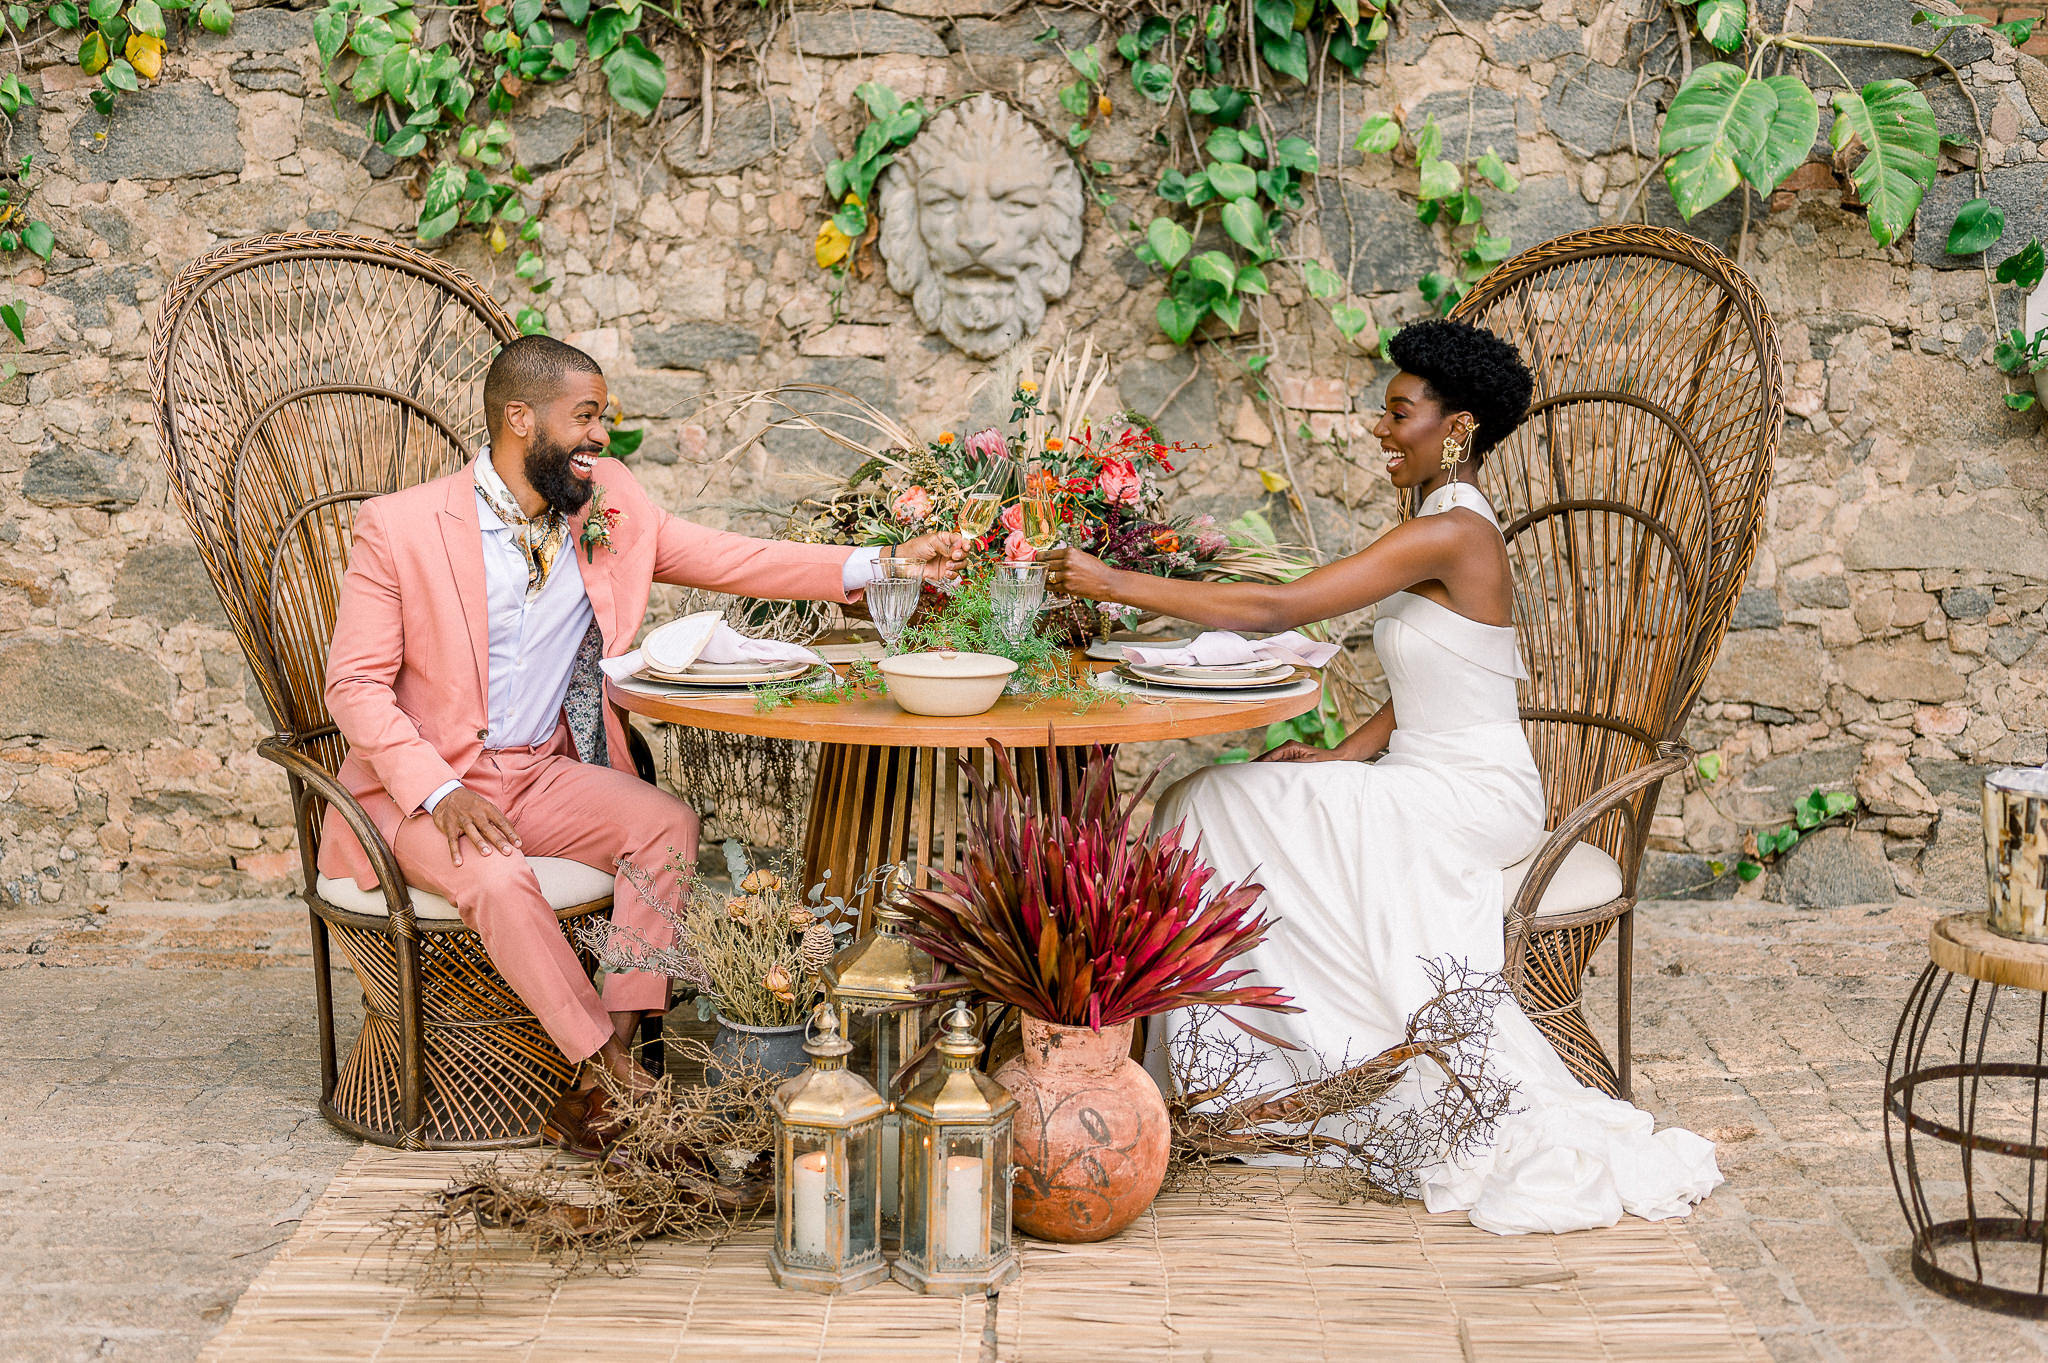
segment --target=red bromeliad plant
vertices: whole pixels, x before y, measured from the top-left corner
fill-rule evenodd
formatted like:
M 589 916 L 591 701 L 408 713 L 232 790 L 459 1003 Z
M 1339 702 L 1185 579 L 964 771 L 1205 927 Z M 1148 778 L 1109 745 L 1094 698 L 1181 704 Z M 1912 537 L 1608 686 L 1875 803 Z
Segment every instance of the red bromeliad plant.
M 904 907 L 914 924 L 909 933 L 931 956 L 959 971 L 977 990 L 1045 1022 L 1097 1029 L 1187 1006 L 1210 1005 L 1300 1012 L 1273 986 L 1238 984 L 1250 971 L 1225 967 L 1262 940 L 1272 921 L 1254 911 L 1264 887 L 1249 882 L 1208 892 L 1215 871 L 1178 840 L 1178 832 L 1132 834 L 1135 808 L 1154 778 L 1120 800 L 1113 787 L 1113 759 L 1098 748 L 1068 809 L 1054 780 L 1049 803 L 1025 792 L 1004 746 L 992 740 L 995 780 L 968 771 L 974 797 L 965 874 L 935 871 L 938 887 L 909 891 Z

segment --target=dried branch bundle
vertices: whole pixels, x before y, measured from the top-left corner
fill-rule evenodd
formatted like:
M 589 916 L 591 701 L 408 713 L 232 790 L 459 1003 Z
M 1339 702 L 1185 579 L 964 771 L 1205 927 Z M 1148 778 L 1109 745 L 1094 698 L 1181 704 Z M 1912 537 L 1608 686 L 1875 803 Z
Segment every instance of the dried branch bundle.
M 732 893 L 721 892 L 695 875 L 694 868 L 671 864 L 683 877 L 676 897 L 663 896 L 645 869 L 626 863 L 622 870 L 638 892 L 675 931 L 670 945 L 653 943 L 643 933 L 600 916 L 587 917 L 578 924 L 577 938 L 608 971 L 647 970 L 689 985 L 714 1001 L 717 1013 L 727 1021 L 750 1026 L 790 1026 L 806 1019 L 821 984 L 821 972 L 835 951 L 834 926 L 796 889 L 802 878 L 792 855 L 777 869 L 751 867 L 737 842 L 726 843 Z
M 1433 996 L 1411 1015 L 1403 1042 L 1360 1063 L 1298 1051 L 1287 1057 L 1296 1079 L 1276 1089 L 1263 1086 L 1258 1073 L 1268 1055 L 1258 1044 L 1202 1015 L 1176 1033 L 1169 1055 L 1175 1088 L 1168 1100 L 1174 1133 L 1168 1185 L 1208 1187 L 1204 1172 L 1217 1161 L 1275 1155 L 1301 1158 L 1317 1191 L 1340 1202 L 1361 1198 L 1391 1202 L 1417 1194 L 1422 1169 L 1482 1146 L 1514 1099 L 1513 1083 L 1491 1073 L 1489 1054 L 1493 1010 L 1509 995 L 1504 980 L 1449 959 L 1425 962 Z M 1387 1108 L 1381 1102 L 1417 1061 L 1428 1061 L 1440 1079 L 1420 1104 Z
M 418 1289 L 442 1294 L 477 1290 L 492 1265 L 511 1255 L 548 1263 L 564 1275 L 593 1270 L 627 1272 L 637 1243 L 655 1237 L 715 1242 L 772 1206 L 773 1136 L 769 1100 L 784 1076 L 769 1073 L 747 1056 L 719 1055 L 717 1085 L 682 1085 L 669 1078 L 640 1098 L 613 1087 L 610 1093 L 623 1121 L 623 1133 L 606 1161 L 562 1161 L 529 1168 L 502 1156 L 472 1165 L 421 1207 L 395 1217 L 387 1231 L 419 1263 Z M 704 1065 L 713 1059 L 708 1047 L 692 1038 L 669 1040 L 671 1065 Z
M 1044 1021 L 1098 1028 L 1201 1003 L 1298 1012 L 1276 988 L 1238 983 L 1250 972 L 1225 968 L 1262 939 L 1271 922 L 1254 911 L 1264 888 L 1251 882 L 1209 890 L 1215 872 L 1179 840 L 1179 828 L 1160 834 L 1133 835 L 1134 812 L 1157 774 L 1121 800 L 1114 791 L 1113 760 L 1098 747 L 1068 808 L 1055 780 L 1048 809 L 1022 788 L 1013 762 L 1001 744 L 992 740 L 994 783 L 966 765 L 973 804 L 964 874 L 934 870 L 937 887 L 910 891 L 903 900 L 917 945 L 958 971 L 983 993 Z

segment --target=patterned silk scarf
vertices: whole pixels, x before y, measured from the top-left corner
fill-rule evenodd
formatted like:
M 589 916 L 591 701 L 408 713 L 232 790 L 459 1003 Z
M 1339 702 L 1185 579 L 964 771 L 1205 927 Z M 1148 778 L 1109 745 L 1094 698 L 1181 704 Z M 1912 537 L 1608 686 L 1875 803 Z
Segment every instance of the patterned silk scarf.
M 479 467 L 476 483 L 478 491 L 492 511 L 510 529 L 526 560 L 528 575 L 526 600 L 531 602 L 545 585 L 554 563 L 568 542 L 569 530 L 568 516 L 550 507 L 537 517 L 527 517 L 499 478 Z

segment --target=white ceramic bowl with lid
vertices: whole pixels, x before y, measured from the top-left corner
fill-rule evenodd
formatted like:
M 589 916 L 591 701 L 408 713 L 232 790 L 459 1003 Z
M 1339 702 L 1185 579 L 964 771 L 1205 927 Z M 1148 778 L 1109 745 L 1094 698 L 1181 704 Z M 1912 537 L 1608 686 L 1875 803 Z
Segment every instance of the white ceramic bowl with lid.
M 1017 663 L 996 655 L 972 652 L 934 651 L 887 657 L 878 663 L 892 697 L 905 712 L 934 717 L 959 717 L 984 713 L 998 701 Z

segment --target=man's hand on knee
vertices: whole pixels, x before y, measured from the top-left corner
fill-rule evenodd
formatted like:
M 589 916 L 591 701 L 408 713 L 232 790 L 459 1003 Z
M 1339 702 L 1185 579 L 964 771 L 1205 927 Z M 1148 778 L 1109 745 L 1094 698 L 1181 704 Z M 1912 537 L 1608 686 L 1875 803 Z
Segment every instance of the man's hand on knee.
M 495 850 L 509 855 L 524 844 L 507 817 L 495 804 L 465 787 L 459 787 L 441 799 L 432 812 L 433 822 L 447 839 L 452 861 L 457 867 L 462 864 L 461 840 L 467 836 L 485 856 Z

